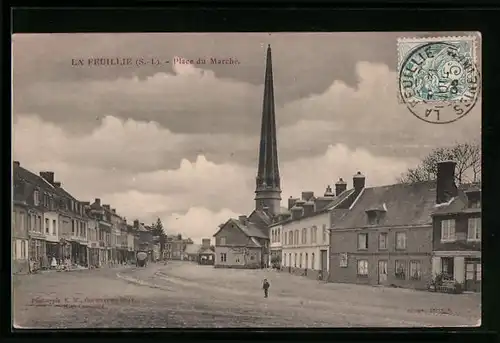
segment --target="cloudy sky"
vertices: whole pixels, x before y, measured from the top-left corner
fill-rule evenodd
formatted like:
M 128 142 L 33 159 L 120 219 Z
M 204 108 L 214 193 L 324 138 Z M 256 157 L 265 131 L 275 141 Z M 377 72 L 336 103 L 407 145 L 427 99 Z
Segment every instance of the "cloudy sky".
M 359 170 L 366 175 L 368 185 L 391 184 L 407 168 L 413 166 L 433 148 L 480 137 L 480 103 L 465 117 L 454 123 L 443 125 L 429 124 L 418 119 L 397 101 L 397 37 L 417 36 L 413 33 L 223 34 L 145 34 L 48 34 L 38 35 L 16 34 L 13 39 L 13 157 L 31 171 L 50 170 L 69 192 L 82 201 L 100 198 L 130 220 L 138 218 L 148 224 L 160 216 L 168 232 L 180 232 L 197 240 L 212 236 L 218 225 L 229 217 L 251 212 L 253 205 L 262 102 L 266 46 L 272 45 L 279 155 L 284 207 L 288 197 L 307 189 L 322 194 L 326 186 L 343 177 L 352 187 L 352 175 Z M 171 59 L 176 56 L 191 59 L 215 57 L 239 59 L 239 65 L 184 65 L 92 67 L 72 66 L 72 59 L 98 57 L 150 58 Z

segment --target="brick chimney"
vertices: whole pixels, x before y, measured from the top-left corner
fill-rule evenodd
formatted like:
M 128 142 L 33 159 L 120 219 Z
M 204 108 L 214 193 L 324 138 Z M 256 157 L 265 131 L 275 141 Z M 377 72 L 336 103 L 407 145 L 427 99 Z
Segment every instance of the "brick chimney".
M 239 222 L 244 225 L 246 225 L 248 221 L 248 219 L 246 215 L 240 215 L 238 218 Z
M 208 238 L 206 239 L 202 239 L 202 249 L 210 249 L 211 241 L 212 240 Z
M 19 167 L 20 167 L 20 162 L 18 161 L 13 161 L 13 165 Z
M 61 182 L 54 182 L 53 185 L 58 188 L 61 187 Z
M 101 199 L 99 198 L 95 198 L 95 203 L 97 206 L 101 206 Z
M 330 197 L 334 196 L 334 194 L 331 187 L 329 186 L 331 185 L 327 185 L 324 195 L 324 197 Z
M 365 177 L 359 170 L 353 177 L 353 186 L 355 190 L 356 193 L 359 193 L 365 186 Z
M 307 201 L 303 206 L 303 214 L 304 216 L 308 216 L 315 212 L 315 203 L 312 201 Z
M 304 212 L 304 208 L 302 206 L 298 206 L 296 203 L 291 209 L 291 213 L 292 219 L 293 220 L 297 219 L 303 216 Z
M 297 198 L 293 198 L 291 195 L 288 200 L 288 210 L 289 210 L 294 206 L 296 201 L 298 200 Z
M 113 208 L 113 209 L 110 210 L 115 214 L 116 214 L 116 209 Z
M 109 209 L 111 209 L 109 204 L 103 204 L 102 207 L 103 207 L 109 211 L 111 210 Z
M 41 177 L 51 184 L 54 184 L 54 172 L 50 171 L 44 171 L 39 173 L 40 177 Z
M 453 197 L 457 196 L 457 188 L 455 184 L 455 170 L 456 162 L 450 160 L 438 162 L 436 193 L 436 204 L 446 203 Z
M 338 196 L 347 189 L 347 184 L 342 178 L 338 178 L 340 179 L 335 183 L 335 195 Z
M 138 228 L 139 226 L 139 219 L 138 221 L 137 219 L 133 221 L 133 226 L 134 228 Z

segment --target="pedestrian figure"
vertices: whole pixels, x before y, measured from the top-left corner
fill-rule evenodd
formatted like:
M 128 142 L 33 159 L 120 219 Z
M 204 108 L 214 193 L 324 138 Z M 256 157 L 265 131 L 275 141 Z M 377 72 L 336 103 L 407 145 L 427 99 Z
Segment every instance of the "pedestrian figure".
M 268 298 L 268 292 L 270 285 L 267 279 L 264 279 L 263 282 L 263 286 L 264 294 L 265 298 Z

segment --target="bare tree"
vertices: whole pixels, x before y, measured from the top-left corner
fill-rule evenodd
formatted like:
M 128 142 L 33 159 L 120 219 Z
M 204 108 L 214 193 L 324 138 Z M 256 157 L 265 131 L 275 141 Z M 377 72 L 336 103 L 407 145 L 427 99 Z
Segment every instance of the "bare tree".
M 401 183 L 411 183 L 436 179 L 438 162 L 444 160 L 453 160 L 456 162 L 455 175 L 455 180 L 457 184 L 462 184 L 470 182 L 480 182 L 481 168 L 481 148 L 479 142 L 473 140 L 472 142 L 458 143 L 452 147 L 440 148 L 434 149 L 428 156 L 427 155 L 417 167 L 408 169 L 398 180 Z

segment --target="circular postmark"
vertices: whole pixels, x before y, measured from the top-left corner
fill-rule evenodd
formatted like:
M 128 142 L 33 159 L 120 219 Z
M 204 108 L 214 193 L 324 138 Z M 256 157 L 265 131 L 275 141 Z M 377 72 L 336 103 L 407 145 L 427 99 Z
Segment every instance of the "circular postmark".
M 474 60 L 473 51 L 474 47 L 460 42 L 433 42 L 423 44 L 411 50 L 401 64 L 399 74 L 399 96 L 411 113 L 421 120 L 431 123 L 441 124 L 450 123 L 464 117 L 475 105 L 479 96 L 480 88 L 480 75 Z

